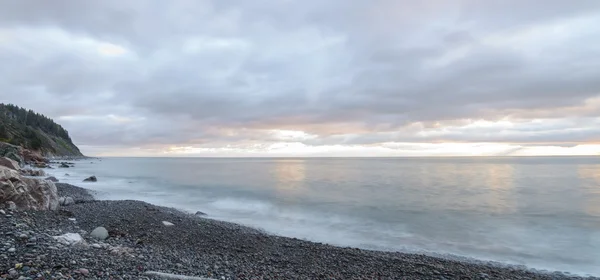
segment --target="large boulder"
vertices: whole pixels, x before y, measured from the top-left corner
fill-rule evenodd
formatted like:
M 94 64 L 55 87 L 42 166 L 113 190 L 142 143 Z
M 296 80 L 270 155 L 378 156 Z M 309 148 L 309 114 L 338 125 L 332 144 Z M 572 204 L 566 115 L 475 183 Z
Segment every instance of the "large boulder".
M 47 210 L 56 210 L 59 204 L 56 185 L 50 181 L 24 177 L 19 172 L 3 166 L 0 166 L 0 204 L 4 204 L 9 201 L 13 201 L 16 205 L 18 209 Z
M 23 158 L 26 163 L 39 163 L 44 162 L 42 163 L 47 163 L 50 161 L 49 160 L 45 158 L 39 153 L 35 151 L 24 149 L 22 151 Z
M 20 168 L 19 163 L 16 161 L 12 159 L 5 157 L 1 157 L 0 160 L 0 166 L 8 167 L 9 168 L 13 170 L 19 170 Z
M 22 167 L 25 163 L 25 161 L 23 157 L 23 150 L 25 150 L 21 147 L 2 142 L 0 142 L 0 157 L 6 157 L 11 159 L 19 163 Z

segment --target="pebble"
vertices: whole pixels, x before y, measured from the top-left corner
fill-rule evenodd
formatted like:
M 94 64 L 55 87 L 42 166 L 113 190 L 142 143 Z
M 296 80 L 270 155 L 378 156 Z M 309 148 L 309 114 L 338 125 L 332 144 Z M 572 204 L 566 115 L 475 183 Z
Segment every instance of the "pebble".
M 0 214 L 5 215 L 6 215 L 6 212 L 5 211 L 0 209 Z
M 16 252 L 16 248 L 9 248 L 7 251 L 10 253 Z
M 80 268 L 78 271 L 78 273 L 83 274 L 81 275 L 87 276 L 89 274 L 89 270 L 84 268 Z

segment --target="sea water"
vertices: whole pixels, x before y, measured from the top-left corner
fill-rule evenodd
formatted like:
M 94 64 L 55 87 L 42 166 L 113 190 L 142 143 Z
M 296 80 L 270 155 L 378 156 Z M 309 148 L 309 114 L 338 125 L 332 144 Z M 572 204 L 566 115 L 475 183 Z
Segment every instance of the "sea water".
M 465 257 L 508 264 L 524 265 L 530 268 L 600 276 L 600 158 L 596 157 L 474 157 L 470 158 L 110 158 L 77 161 L 75 168 L 55 168 L 49 172 L 64 182 L 95 190 L 99 199 L 135 199 L 192 212 L 203 211 L 213 218 L 251 226 L 274 234 L 345 246 L 377 250 L 414 252 L 451 257 Z M 82 179 L 92 175 L 99 177 L 97 183 L 82 183 Z

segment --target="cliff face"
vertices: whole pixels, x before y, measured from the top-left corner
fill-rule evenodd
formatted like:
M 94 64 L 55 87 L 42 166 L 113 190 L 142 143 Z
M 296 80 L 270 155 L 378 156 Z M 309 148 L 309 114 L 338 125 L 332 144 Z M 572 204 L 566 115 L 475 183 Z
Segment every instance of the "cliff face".
M 28 150 L 35 151 L 44 156 L 83 156 L 77 147 L 73 143 L 67 131 L 61 126 L 49 118 L 37 113 L 14 105 L 0 103 L 0 142 L 8 143 L 16 146 L 20 146 Z

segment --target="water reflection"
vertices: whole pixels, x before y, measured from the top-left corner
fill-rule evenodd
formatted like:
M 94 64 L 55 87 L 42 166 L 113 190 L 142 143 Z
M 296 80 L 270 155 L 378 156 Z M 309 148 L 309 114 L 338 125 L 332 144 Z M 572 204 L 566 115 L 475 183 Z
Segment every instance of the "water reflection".
M 428 186 L 433 189 L 429 192 L 428 202 L 434 205 L 439 209 L 444 209 L 460 211 L 473 211 L 493 213 L 512 213 L 516 211 L 517 205 L 514 195 L 514 180 L 515 172 L 514 167 L 510 164 L 437 164 L 434 169 L 428 169 L 427 174 L 423 174 L 425 171 L 421 168 L 419 177 L 421 181 L 419 185 Z M 419 190 L 419 194 L 423 194 L 425 190 Z
M 600 166 L 596 165 L 578 165 L 578 172 L 580 179 L 582 182 L 582 190 L 585 194 L 585 207 L 583 210 L 589 215 L 597 217 L 600 217 Z
M 507 164 L 488 164 L 482 175 L 483 175 L 482 180 L 489 189 L 484 198 L 485 201 L 491 212 L 496 213 L 511 213 L 516 211 L 516 202 L 513 196 L 514 182 L 514 166 Z
M 306 164 L 304 159 L 283 159 L 281 160 L 276 160 L 274 163 L 273 171 L 276 182 L 275 185 L 277 195 L 285 200 L 295 200 L 304 190 L 306 175 Z

